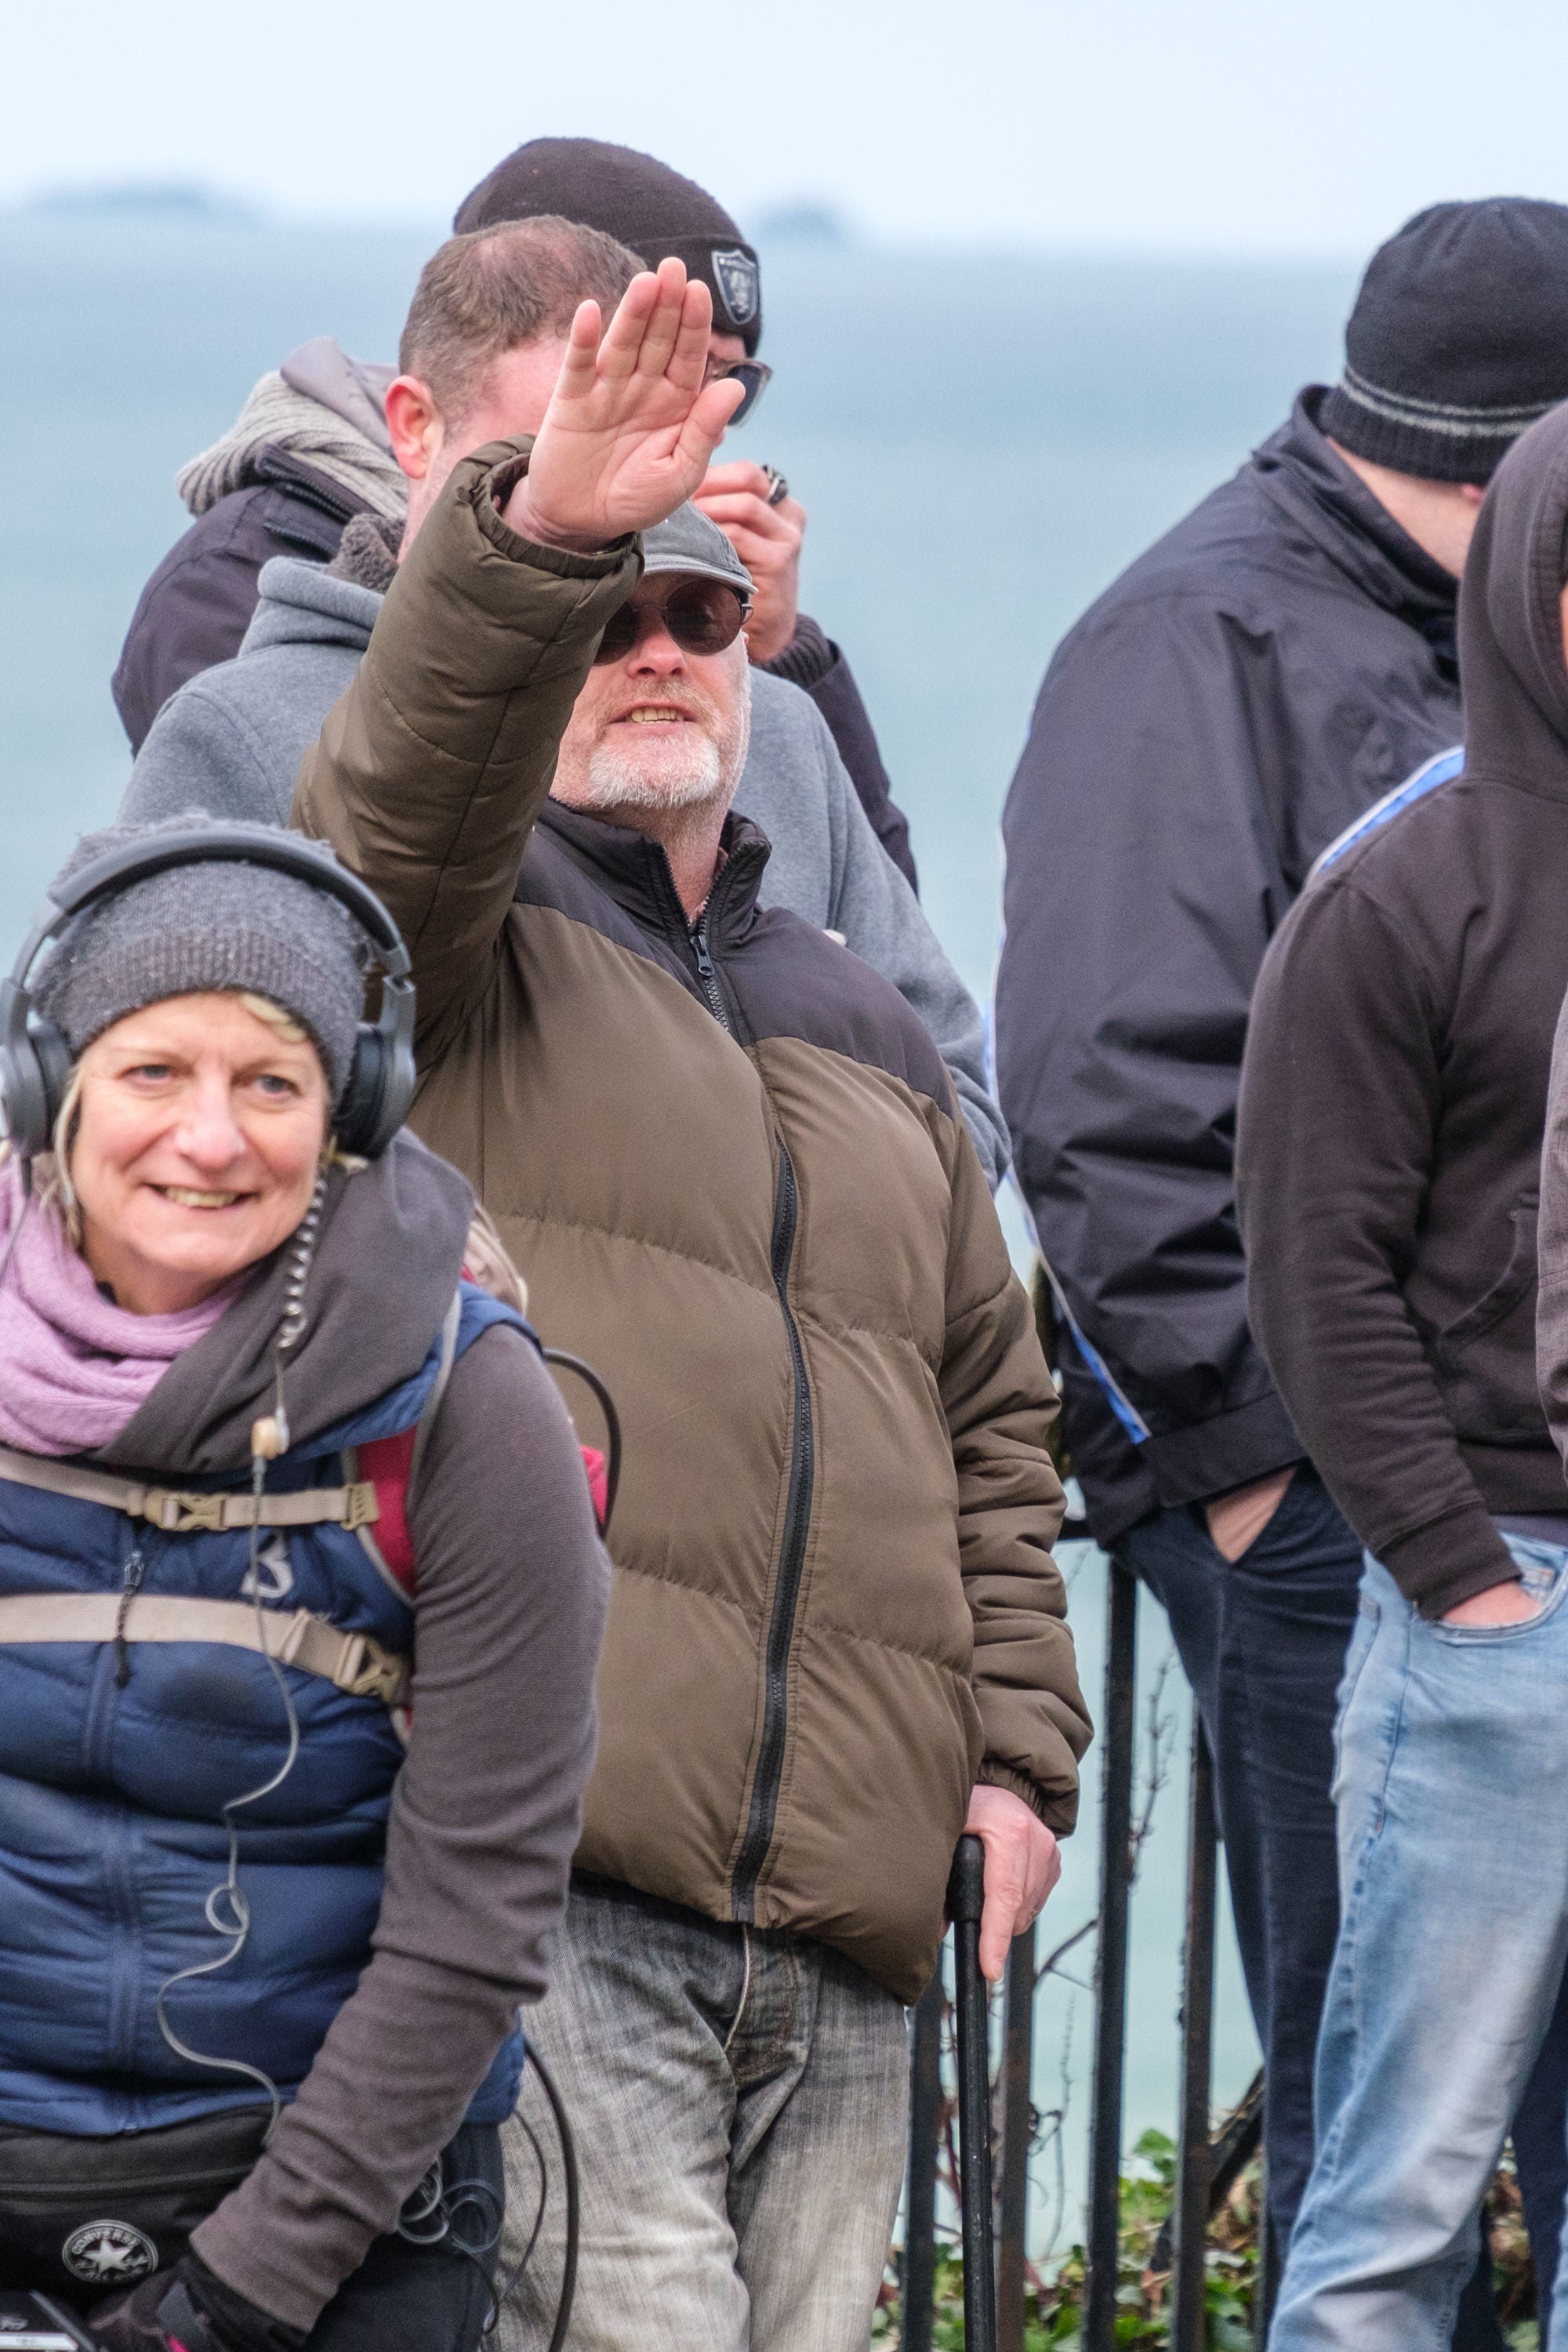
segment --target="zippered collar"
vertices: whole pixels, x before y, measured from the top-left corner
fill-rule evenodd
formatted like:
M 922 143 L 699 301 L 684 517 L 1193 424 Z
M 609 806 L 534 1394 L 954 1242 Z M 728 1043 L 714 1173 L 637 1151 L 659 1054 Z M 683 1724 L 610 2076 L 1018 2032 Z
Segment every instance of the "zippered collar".
M 662 845 L 646 835 L 551 799 L 539 820 L 641 929 L 686 950 L 692 932 Z M 731 810 L 726 818 L 720 844 L 725 856 L 703 913 L 703 924 L 710 948 L 730 952 L 742 942 L 756 919 L 758 892 L 772 849 L 766 836 L 751 819 Z
M 1458 583 L 1417 545 L 1335 453 L 1315 420 L 1325 387 L 1310 385 L 1297 398 L 1289 420 L 1256 450 L 1249 464 L 1259 488 L 1352 583 L 1357 592 L 1417 630 L 1446 657 L 1452 661 Z

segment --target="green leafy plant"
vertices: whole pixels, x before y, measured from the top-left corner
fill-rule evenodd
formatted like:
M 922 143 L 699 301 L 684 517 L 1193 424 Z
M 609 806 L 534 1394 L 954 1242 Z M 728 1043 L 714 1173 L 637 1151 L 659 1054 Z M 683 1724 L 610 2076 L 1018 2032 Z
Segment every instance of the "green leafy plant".
M 1170 2271 L 1159 2266 L 1161 2232 L 1173 2210 L 1177 2153 L 1168 2136 L 1151 2129 L 1139 2140 L 1121 2176 L 1115 2333 L 1118 2352 L 1168 2352 Z M 1205 2265 L 1206 2352 L 1251 2352 L 1261 2191 L 1261 2168 L 1256 2163 L 1243 2171 L 1211 2220 Z M 1533 2279 L 1511 2155 L 1500 2169 L 1488 2200 L 1499 2311 L 1510 2352 L 1537 2352 Z M 1025 2352 L 1080 2352 L 1086 2258 L 1077 2244 L 1042 2273 L 1029 2269 L 1025 2314 Z M 963 2261 L 951 2253 L 938 2262 L 933 2332 L 935 2352 L 963 2352 Z M 895 2352 L 900 2341 L 899 2285 L 890 2270 L 874 2321 L 870 2340 L 877 2352 Z

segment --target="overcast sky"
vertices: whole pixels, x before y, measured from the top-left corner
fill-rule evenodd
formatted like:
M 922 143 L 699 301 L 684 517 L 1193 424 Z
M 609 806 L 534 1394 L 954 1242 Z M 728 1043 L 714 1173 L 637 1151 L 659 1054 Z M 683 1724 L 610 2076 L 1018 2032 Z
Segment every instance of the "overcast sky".
M 1416 206 L 1440 197 L 1514 192 L 1568 199 L 1568 5 L 1563 0 L 735 0 L 700 8 L 650 0 L 272 0 L 261 10 L 202 0 L 54 0 L 53 6 L 6 9 L 0 97 L 0 201 L 63 183 L 158 176 L 215 181 L 294 217 L 437 222 L 509 147 L 541 132 L 595 134 L 649 149 L 715 189 L 746 224 L 773 205 L 806 196 L 839 205 L 868 236 L 901 244 L 1337 255 L 1363 252 Z

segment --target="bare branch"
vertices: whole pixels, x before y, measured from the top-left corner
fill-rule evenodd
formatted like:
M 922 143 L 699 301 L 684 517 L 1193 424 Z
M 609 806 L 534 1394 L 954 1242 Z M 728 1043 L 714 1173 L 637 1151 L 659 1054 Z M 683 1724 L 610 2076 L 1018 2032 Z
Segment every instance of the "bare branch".
M 1142 1807 L 1130 1834 L 1131 1880 L 1135 1885 L 1143 1848 L 1151 1832 L 1158 1798 L 1169 1780 L 1177 1725 L 1173 1714 L 1162 1714 L 1165 1685 L 1175 1665 L 1174 1649 L 1168 1649 L 1157 1670 L 1145 1709 L 1145 1761 Z
M 1073 2036 L 1077 2003 L 1069 2000 L 1063 2033 L 1059 2076 L 1059 2100 L 1057 2106 L 1037 2117 L 1038 2154 L 1052 2156 L 1054 2175 L 1051 2196 L 1051 2223 L 1045 2241 L 1047 2256 L 1054 2252 L 1065 2221 L 1068 2196 L 1065 2166 L 1065 2128 L 1072 2100 L 1073 2080 L 1071 2069 Z
M 1037 1989 L 1046 1977 L 1058 1970 L 1060 1963 L 1076 1946 L 1098 1928 L 1100 1916 L 1097 1913 L 1083 1923 L 1058 1946 L 1037 1969 L 1035 1979 Z

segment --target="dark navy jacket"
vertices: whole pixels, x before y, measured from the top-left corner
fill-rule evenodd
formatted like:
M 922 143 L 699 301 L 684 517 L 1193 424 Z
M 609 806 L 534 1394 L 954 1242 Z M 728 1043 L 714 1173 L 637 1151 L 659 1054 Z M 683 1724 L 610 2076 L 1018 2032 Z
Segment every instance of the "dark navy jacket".
M 1095 1532 L 1106 1543 L 1157 1507 L 1200 1501 L 1301 1458 L 1304 1451 L 1248 1330 L 1233 1173 L 1237 1097 L 1250 996 L 1266 950 L 1321 851 L 1363 811 L 1460 733 L 1454 628 L 1457 583 L 1411 541 L 1328 445 L 1313 420 L 1321 394 L 1305 392 L 1286 425 L 1226 483 L 1134 563 L 1075 626 L 1051 661 L 1005 810 L 1006 932 L 995 1002 L 997 1073 L 1021 1189 L 1059 1290 L 1068 1435 Z
M 158 1989 L 179 1971 L 219 1957 L 230 1940 L 209 1925 L 204 1906 L 227 1868 L 224 1804 L 267 1781 L 286 1756 L 287 1721 L 271 1665 L 259 1654 L 220 1644 L 136 1644 L 121 1686 L 113 1645 L 0 1645 L 0 2126 L 97 2135 L 155 2127 L 266 2096 L 253 2078 L 178 2057 L 157 2022 Z M 275 1793 L 237 1813 L 240 1882 L 252 1920 L 243 1948 L 227 1967 L 172 1988 L 167 2022 L 193 2050 L 260 2069 L 291 2096 L 368 1961 L 381 1903 L 386 1821 L 403 1748 L 384 1705 L 284 1666 L 301 1730 L 298 1760 Z M 232 1601 L 242 1597 L 251 1549 L 248 1532 L 165 1534 L 113 1508 L 0 1481 L 0 1594 L 122 1591 Z M 413 1649 L 413 1611 L 402 1588 L 361 1536 L 331 1523 L 276 1534 L 261 1545 L 263 1601 L 289 1612 L 303 1607 L 405 1656 Z M 441 1372 L 440 1337 L 417 1373 L 272 1467 L 268 1490 L 341 1486 L 354 1473 L 343 1451 L 415 1426 Z M 515 2102 L 522 2044 L 515 2034 L 498 2055 L 468 2116 L 498 2122 Z M 465 1283 L 456 1353 L 513 1311 Z

